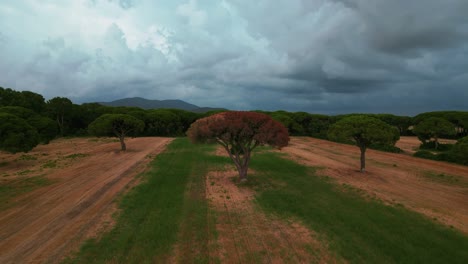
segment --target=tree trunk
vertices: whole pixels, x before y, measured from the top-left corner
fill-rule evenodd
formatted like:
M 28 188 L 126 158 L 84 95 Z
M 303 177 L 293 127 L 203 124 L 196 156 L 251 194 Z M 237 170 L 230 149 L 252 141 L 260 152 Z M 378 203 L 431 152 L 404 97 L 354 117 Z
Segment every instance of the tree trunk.
M 360 148 L 361 152 L 360 158 L 361 168 L 360 170 L 363 174 L 365 171 L 365 156 L 366 148 L 365 146 L 361 146 Z
M 124 141 L 124 136 L 121 136 L 119 137 L 121 145 L 121 149 L 122 151 L 126 151 L 126 145 Z
M 246 166 L 239 168 L 239 180 L 240 182 L 244 182 L 247 181 L 247 175 L 248 167 Z

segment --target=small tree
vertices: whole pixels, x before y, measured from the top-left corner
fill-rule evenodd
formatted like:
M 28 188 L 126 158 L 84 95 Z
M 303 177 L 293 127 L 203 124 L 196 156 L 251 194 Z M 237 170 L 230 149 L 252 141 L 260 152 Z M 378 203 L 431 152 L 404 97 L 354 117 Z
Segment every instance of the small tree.
M 329 139 L 341 142 L 354 142 L 360 149 L 361 154 L 360 158 L 361 164 L 361 172 L 365 172 L 365 153 L 368 147 L 372 144 L 390 145 L 393 146 L 399 138 L 398 129 L 395 128 L 378 119 L 372 117 L 361 115 L 357 115 L 344 118 L 332 125 L 328 133 Z
M 121 150 L 126 151 L 125 137 L 135 135 L 143 130 L 144 126 L 144 122 L 132 116 L 124 114 L 104 114 L 92 122 L 88 127 L 88 131 L 92 134 L 98 136 L 115 136 L 120 139 L 121 146 Z
M 289 136 L 286 128 L 281 123 L 262 113 L 234 111 L 235 112 L 224 112 L 200 119 L 193 123 L 186 133 L 192 142 L 216 142 L 224 148 L 235 165 L 241 181 L 246 180 L 248 168 L 251 156 L 251 152 L 259 145 L 269 145 L 278 148 L 286 147 L 289 141 Z
M 413 133 L 417 135 L 424 145 L 426 140 L 431 140 L 429 139 L 434 138 L 435 149 L 437 149 L 439 144 L 438 140 L 440 136 L 445 135 L 447 136 L 456 134 L 455 126 L 450 122 L 445 119 L 436 117 L 431 117 L 424 120 L 417 124 L 415 128 L 413 129 Z
M 20 152 L 26 152 L 34 148 L 39 142 L 39 136 L 35 128 L 30 125 L 23 119 L 11 114 L 5 113 L 0 113 L 0 150 L 1 150 L 13 153 Z

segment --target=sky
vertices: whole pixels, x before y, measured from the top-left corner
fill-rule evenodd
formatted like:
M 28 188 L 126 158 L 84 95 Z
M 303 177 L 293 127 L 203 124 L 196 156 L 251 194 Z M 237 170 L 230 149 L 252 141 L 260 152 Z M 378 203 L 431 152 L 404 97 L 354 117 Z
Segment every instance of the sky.
M 0 0 L 0 86 L 41 93 L 47 100 L 57 96 L 70 98 L 75 103 L 109 101 L 129 97 L 143 97 L 149 99 L 180 99 L 199 106 L 222 107 L 235 110 L 281 110 L 329 114 L 367 112 L 412 115 L 422 112 L 444 110 L 468 110 L 468 0 L 182 0 Z

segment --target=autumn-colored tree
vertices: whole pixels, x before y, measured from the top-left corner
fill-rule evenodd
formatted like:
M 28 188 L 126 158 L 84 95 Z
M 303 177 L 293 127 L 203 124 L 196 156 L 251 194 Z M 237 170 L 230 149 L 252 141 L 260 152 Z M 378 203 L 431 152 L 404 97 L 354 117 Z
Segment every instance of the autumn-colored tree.
M 96 119 L 89 125 L 88 130 L 91 134 L 98 136 L 115 136 L 119 138 L 121 145 L 121 150 L 126 151 L 125 137 L 135 135 L 143 130 L 144 126 L 144 122 L 132 116 L 124 114 L 104 114 Z
M 289 141 L 289 136 L 286 128 L 279 122 L 274 120 L 266 114 L 251 112 L 234 111 L 230 112 L 224 112 L 200 119 L 193 123 L 186 133 L 192 142 L 216 142 L 222 146 L 227 152 L 234 163 L 239 174 L 239 179 L 242 181 L 246 180 L 252 150 L 261 145 L 269 145 L 277 148 L 281 148 L 287 146 Z
M 431 117 L 426 119 L 425 119 L 418 123 L 413 130 L 413 133 L 416 134 L 423 144 L 428 140 L 434 138 L 435 149 L 437 149 L 439 144 L 438 141 L 439 137 L 444 135 L 449 136 L 456 134 L 455 126 L 450 122 L 445 119 L 437 117 Z
M 372 144 L 390 145 L 393 146 L 399 138 L 399 133 L 398 129 L 387 124 L 379 119 L 363 115 L 357 115 L 353 116 L 347 117 L 340 120 L 330 127 L 328 134 L 329 139 L 342 142 L 347 142 L 352 141 L 360 148 L 361 154 L 360 158 L 361 164 L 361 172 L 365 172 L 365 153 L 368 147 Z

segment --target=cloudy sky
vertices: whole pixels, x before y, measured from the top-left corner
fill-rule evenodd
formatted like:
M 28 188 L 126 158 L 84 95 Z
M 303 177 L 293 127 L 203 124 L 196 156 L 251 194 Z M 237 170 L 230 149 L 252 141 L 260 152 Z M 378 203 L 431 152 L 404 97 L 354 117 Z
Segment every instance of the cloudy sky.
M 425 111 L 444 110 L 468 110 L 468 0 L 212 0 L 0 0 L 0 86 L 37 92 L 49 99 L 56 96 L 68 97 L 76 103 L 111 100 L 136 96 L 152 99 L 181 99 L 197 105 L 247 110 L 252 109 L 300 111 L 331 114 L 353 112 L 384 112 L 410 115 Z

